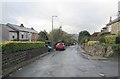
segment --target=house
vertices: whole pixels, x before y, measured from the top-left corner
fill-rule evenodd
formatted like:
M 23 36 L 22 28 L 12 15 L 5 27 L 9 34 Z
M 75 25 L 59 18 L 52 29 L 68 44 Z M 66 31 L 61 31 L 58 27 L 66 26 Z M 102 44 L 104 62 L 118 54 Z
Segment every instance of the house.
M 101 32 L 109 32 L 109 28 L 106 26 L 102 28 Z
M 115 19 L 113 21 L 111 17 L 110 20 L 108 24 L 106 24 L 106 28 L 107 26 L 110 30 L 111 34 L 118 34 L 120 31 L 120 17 L 118 17 Z
M 120 0 L 118 3 L 118 18 L 120 18 Z M 120 36 L 120 21 L 118 25 L 119 25 L 119 33 L 118 33 Z
M 91 36 L 90 40 L 93 41 L 98 41 L 99 33 L 101 32 L 94 32 Z
M 23 41 L 36 41 L 38 37 L 38 32 L 36 31 L 32 28 L 27 28 L 23 26 L 25 25 L 21 24 L 20 26 L 8 23 L 6 24 L 1 24 L 2 28 L 2 37 L 3 41 L 6 40 L 10 40 L 8 41 L 12 40 Z
M 4 24 L 0 24 L 0 27 L 2 31 L 2 34 L 0 38 L 0 41 L 11 40 L 17 39 L 17 31 L 12 29 L 13 28 L 11 28 Z

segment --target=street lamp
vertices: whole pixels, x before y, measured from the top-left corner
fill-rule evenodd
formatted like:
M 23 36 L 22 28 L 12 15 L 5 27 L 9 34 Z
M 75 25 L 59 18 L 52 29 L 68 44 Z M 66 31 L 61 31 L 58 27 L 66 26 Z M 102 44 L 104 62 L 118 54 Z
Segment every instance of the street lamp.
M 62 41 L 62 26 L 59 27 L 59 32 L 60 34 L 59 33 L 60 37 L 60 41 Z
M 58 16 L 52 16 L 52 48 L 54 48 L 53 43 L 54 42 L 53 37 L 53 18 Z

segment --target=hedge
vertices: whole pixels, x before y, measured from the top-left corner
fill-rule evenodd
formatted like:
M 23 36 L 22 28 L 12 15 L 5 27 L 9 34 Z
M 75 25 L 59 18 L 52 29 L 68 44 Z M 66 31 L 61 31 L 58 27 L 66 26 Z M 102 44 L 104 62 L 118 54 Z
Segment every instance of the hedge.
M 91 46 L 96 45 L 94 44 L 99 44 L 99 41 L 88 41 L 88 45 Z
M 3 54 L 4 53 L 8 53 L 9 52 L 10 53 L 14 53 L 15 52 L 27 50 L 36 48 L 43 47 L 45 44 L 45 42 L 25 42 L 11 41 L 7 41 L 3 42 L 0 42 L 0 46 L 2 49 Z

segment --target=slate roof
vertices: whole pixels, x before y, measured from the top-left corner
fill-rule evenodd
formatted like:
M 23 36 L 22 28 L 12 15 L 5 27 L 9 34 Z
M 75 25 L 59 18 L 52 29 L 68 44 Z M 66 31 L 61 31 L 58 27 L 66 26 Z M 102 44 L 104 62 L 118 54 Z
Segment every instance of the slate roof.
M 0 24 L 0 27 L 4 27 L 9 31 L 17 31 L 7 26 L 5 25 L 7 24 Z
M 17 31 L 27 32 L 38 33 L 38 32 L 33 29 L 20 26 L 8 23 L 6 25 L 13 29 Z
M 120 17 L 117 18 L 107 24 L 107 26 L 111 25 L 112 24 L 120 21 Z

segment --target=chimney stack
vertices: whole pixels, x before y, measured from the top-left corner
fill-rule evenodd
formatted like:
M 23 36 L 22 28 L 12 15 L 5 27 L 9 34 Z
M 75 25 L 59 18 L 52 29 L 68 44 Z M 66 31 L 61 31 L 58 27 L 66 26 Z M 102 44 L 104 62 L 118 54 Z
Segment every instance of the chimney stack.
M 112 18 L 111 16 L 109 22 L 112 22 Z
M 20 27 L 24 27 L 23 23 L 22 25 L 21 23 Z
M 32 30 L 35 30 L 33 29 L 35 28 L 31 27 Z

